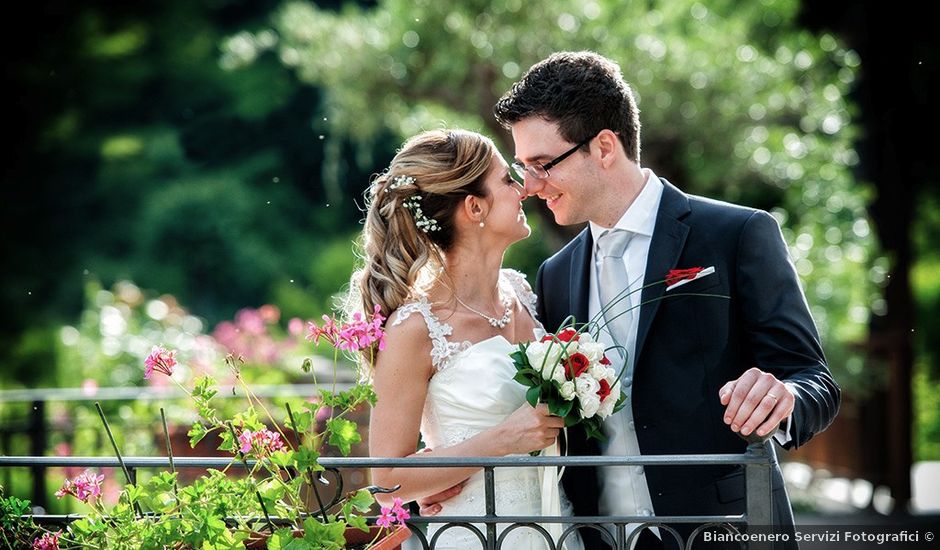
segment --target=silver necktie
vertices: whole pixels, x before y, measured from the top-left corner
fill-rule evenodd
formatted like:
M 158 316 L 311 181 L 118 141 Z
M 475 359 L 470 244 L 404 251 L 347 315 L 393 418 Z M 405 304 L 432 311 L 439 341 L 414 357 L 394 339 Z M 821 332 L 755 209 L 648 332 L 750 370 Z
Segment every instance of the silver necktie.
M 627 295 L 626 290 L 630 284 L 628 278 L 623 257 L 627 246 L 633 236 L 633 232 L 617 229 L 604 231 L 598 238 L 599 254 L 601 258 L 601 265 L 599 285 L 599 295 L 601 302 L 601 307 L 605 312 L 604 317 L 607 324 L 606 328 L 610 333 L 615 343 L 623 348 L 618 350 L 623 358 L 626 354 L 626 346 L 635 311 L 629 310 L 632 296 Z

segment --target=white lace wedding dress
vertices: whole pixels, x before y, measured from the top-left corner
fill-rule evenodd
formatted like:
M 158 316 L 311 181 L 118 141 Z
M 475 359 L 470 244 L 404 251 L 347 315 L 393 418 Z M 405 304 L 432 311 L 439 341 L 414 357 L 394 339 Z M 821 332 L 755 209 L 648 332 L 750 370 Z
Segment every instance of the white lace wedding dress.
M 509 355 L 516 347 L 500 335 L 478 342 L 451 342 L 452 327 L 438 319 L 432 312 L 430 303 L 425 298 L 399 307 L 396 323 L 400 323 L 414 313 L 419 313 L 425 319 L 433 346 L 431 354 L 435 373 L 430 380 L 422 419 L 421 436 L 429 448 L 440 448 L 455 445 L 501 422 L 525 402 L 525 387 L 512 379 L 516 370 Z M 544 469 L 535 467 L 513 467 L 494 469 L 496 514 L 501 516 L 516 515 L 537 516 L 542 514 L 542 478 Z M 484 472 L 480 471 L 468 479 L 459 495 L 441 503 L 442 509 L 438 516 L 479 516 L 485 514 Z M 512 292 L 535 319 L 535 296 L 521 273 L 506 269 L 500 272 L 500 292 Z M 449 527 L 441 534 L 435 545 L 437 549 L 469 549 L 481 547 L 480 538 L 464 527 Z M 516 550 L 542 550 L 548 547 L 543 536 L 531 528 L 518 528 L 508 534 L 500 548 Z M 565 550 L 577 550 L 582 547 L 579 537 L 573 532 L 566 540 Z M 570 506 L 563 494 L 556 493 L 562 513 L 570 514 Z M 431 524 L 428 533 L 428 541 L 444 524 Z M 485 524 L 474 524 L 486 536 Z M 509 525 L 499 524 L 497 532 L 501 532 Z

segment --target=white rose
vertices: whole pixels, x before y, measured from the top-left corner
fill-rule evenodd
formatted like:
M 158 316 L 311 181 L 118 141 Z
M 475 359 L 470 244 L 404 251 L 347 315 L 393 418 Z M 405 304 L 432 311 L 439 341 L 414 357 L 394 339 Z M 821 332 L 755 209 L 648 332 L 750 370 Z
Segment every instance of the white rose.
M 586 343 L 582 342 L 579 347 L 581 353 L 588 357 L 591 363 L 599 363 L 604 356 L 605 347 L 602 343 L 592 342 Z
M 567 380 L 565 372 L 565 367 L 559 363 L 554 366 L 546 366 L 546 370 L 543 374 L 543 377 L 546 378 L 551 377 L 551 379 L 560 385 L 566 382 Z
M 591 418 L 596 414 L 601 405 L 600 398 L 595 394 L 588 396 L 583 396 L 579 395 L 580 408 L 581 418 Z
M 621 392 L 621 384 L 619 380 L 611 387 L 611 396 L 616 398 L 615 401 L 620 398 Z
M 562 346 L 548 342 L 534 342 L 527 347 L 526 352 L 527 359 L 532 367 L 541 374 L 543 379 L 551 379 L 556 381 L 560 384 L 565 381 L 564 368 L 559 364 L 562 353 Z
M 580 344 L 578 341 L 562 342 L 557 343 L 565 349 L 568 356 L 575 354 L 580 352 Z
M 608 371 L 607 367 L 603 365 L 597 364 L 592 364 L 588 370 L 588 374 L 593 378 L 598 381 L 603 379 L 607 379 Z M 610 382 L 610 380 L 607 381 Z
M 592 396 L 598 399 L 597 393 L 600 388 L 599 382 L 591 376 L 582 376 L 577 378 L 575 382 L 576 386 L 576 390 L 579 400 L 583 401 L 590 398 Z
M 526 346 L 525 353 L 530 365 L 537 369 L 540 367 L 547 351 L 547 346 L 541 342 L 533 342 Z
M 618 380 L 611 388 L 610 394 L 601 403 L 597 413 L 601 418 L 605 418 L 611 414 L 616 404 L 620 397 L 621 385 Z
M 573 399 L 577 395 L 575 383 L 571 381 L 564 381 L 560 386 L 559 390 L 561 395 L 565 400 L 569 401 Z
M 611 393 L 608 397 L 601 402 L 598 409 L 596 414 L 603 419 L 607 418 L 612 413 L 615 406 L 618 398 L 615 394 Z

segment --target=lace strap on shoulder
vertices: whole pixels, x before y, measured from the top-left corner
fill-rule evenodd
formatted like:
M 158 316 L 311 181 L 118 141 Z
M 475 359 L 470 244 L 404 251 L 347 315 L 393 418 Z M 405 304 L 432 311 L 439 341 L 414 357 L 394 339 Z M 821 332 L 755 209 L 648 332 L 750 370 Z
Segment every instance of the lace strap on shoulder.
M 503 268 L 501 271 L 502 276 L 509 284 L 518 299 L 528 311 L 532 318 L 539 322 L 536 315 L 537 307 L 537 296 L 532 290 L 524 274 L 516 270 Z
M 421 314 L 425 321 L 432 344 L 431 356 L 432 365 L 438 371 L 451 354 L 452 348 L 447 339 L 452 333 L 453 329 L 449 324 L 443 323 L 432 313 L 430 303 L 423 297 L 417 301 L 405 304 L 398 308 L 396 317 L 391 326 L 396 326 L 416 312 Z

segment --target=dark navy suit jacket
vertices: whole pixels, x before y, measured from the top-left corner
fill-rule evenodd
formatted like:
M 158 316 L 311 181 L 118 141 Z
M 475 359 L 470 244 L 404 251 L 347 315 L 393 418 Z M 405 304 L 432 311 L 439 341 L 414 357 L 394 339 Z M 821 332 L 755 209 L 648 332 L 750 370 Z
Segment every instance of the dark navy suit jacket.
M 665 185 L 648 256 L 645 284 L 663 280 L 670 269 L 713 266 L 717 271 L 669 292 L 718 294 L 729 298 L 685 296 L 665 297 L 665 284 L 653 285 L 642 292 L 632 393 L 627 405 L 632 407 L 641 454 L 743 453 L 747 444 L 723 422 L 724 407 L 719 403 L 718 389 L 751 367 L 757 367 L 790 384 L 797 394 L 788 448 L 799 447 L 830 424 L 838 411 L 841 391 L 830 374 L 814 324 L 777 222 L 765 212 L 684 194 L 663 179 Z M 723 466 L 687 467 L 646 467 L 646 474 L 656 515 L 740 514 L 744 512 L 744 468 Z M 536 283 L 539 316 L 547 331 L 553 331 L 571 314 L 580 322 L 588 320 L 589 285 L 593 242 L 588 228 L 540 266 Z M 593 468 L 568 468 L 562 480 L 577 515 L 597 515 L 599 491 L 597 473 Z M 774 465 L 774 523 L 792 530 L 793 518 L 778 466 Z M 587 439 L 581 430 L 569 429 L 567 446 L 569 455 L 600 455 L 597 441 Z M 687 537 L 692 528 L 680 529 Z M 589 547 L 598 542 L 589 536 Z

